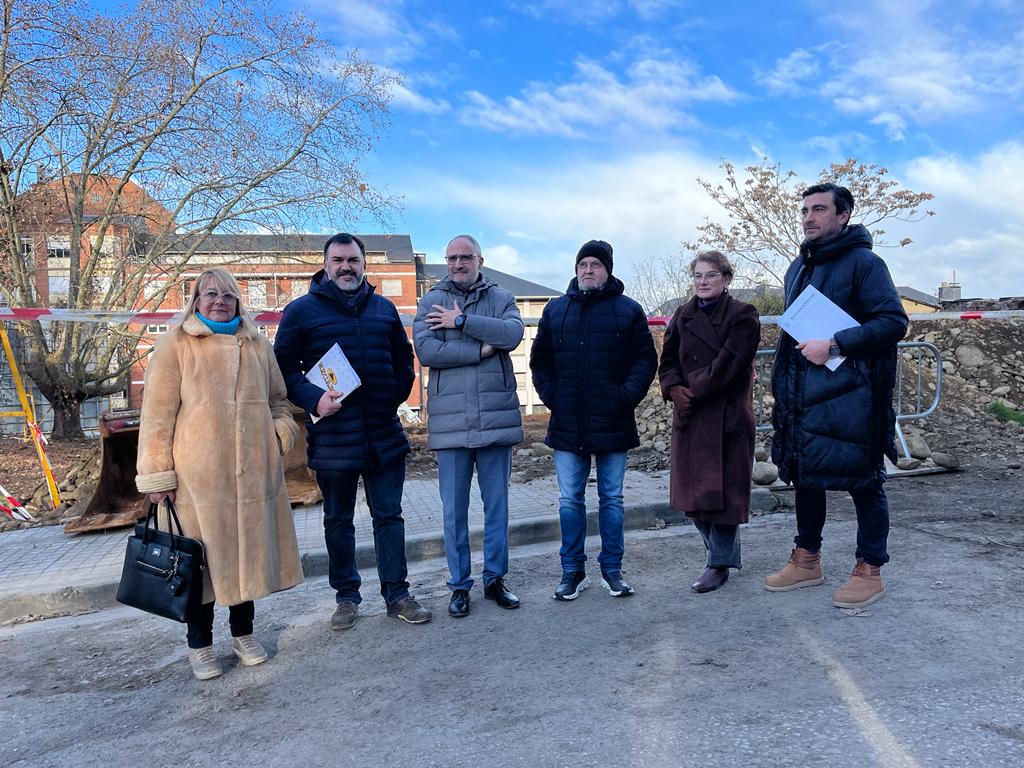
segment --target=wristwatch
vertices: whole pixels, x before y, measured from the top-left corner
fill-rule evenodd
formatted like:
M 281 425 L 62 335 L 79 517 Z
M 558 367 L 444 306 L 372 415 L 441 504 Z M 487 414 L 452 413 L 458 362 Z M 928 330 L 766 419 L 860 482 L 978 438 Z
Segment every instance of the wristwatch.
M 459 314 L 454 320 L 454 328 L 458 330 L 462 330 L 465 324 L 466 318 L 464 314 Z
M 828 353 L 830 358 L 836 358 L 841 356 L 842 354 L 837 344 L 834 339 L 831 339 Z

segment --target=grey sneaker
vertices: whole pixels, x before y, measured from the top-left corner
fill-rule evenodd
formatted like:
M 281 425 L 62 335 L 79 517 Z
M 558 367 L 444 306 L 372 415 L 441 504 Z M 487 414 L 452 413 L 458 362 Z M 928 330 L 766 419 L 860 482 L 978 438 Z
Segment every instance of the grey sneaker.
M 430 611 L 420 606 L 416 600 L 411 595 L 400 599 L 393 604 L 387 607 L 387 615 L 391 617 L 397 618 L 412 624 L 421 624 L 429 622 L 433 616 Z
M 235 654 L 240 660 L 243 666 L 251 666 L 260 664 L 268 660 L 269 657 L 266 651 L 254 637 L 252 634 L 244 636 L 236 637 L 232 637 L 232 647 Z
M 331 629 L 340 630 L 350 629 L 354 624 L 357 618 L 358 608 L 357 604 L 352 602 L 342 602 L 337 604 L 336 609 L 330 620 Z
M 195 649 L 189 648 L 188 653 L 188 657 L 192 672 L 195 678 L 199 680 L 204 680 L 214 678 L 223 674 L 223 668 L 214 653 L 212 645 L 203 648 Z

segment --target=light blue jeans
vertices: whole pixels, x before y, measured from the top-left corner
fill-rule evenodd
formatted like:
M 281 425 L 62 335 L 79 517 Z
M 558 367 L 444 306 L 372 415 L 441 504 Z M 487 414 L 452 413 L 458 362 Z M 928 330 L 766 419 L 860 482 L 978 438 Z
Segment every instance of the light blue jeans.
M 553 456 L 559 490 L 559 512 L 562 541 L 560 553 L 563 572 L 582 571 L 586 560 L 585 547 L 587 524 L 584 493 L 591 466 L 591 456 L 556 450 Z M 602 572 L 614 574 L 620 571 L 624 549 L 624 520 L 623 489 L 627 452 L 601 454 L 596 456 L 597 484 L 599 499 L 599 529 L 602 545 L 598 560 Z
M 483 579 L 485 586 L 506 575 L 508 568 L 508 496 L 512 459 L 511 445 L 481 448 L 460 448 L 436 450 L 440 492 L 443 509 L 444 537 L 446 556 L 451 578 L 446 582 L 451 590 L 470 590 L 474 582 L 471 576 L 471 558 L 468 522 L 469 493 L 475 465 L 484 511 L 484 556 Z

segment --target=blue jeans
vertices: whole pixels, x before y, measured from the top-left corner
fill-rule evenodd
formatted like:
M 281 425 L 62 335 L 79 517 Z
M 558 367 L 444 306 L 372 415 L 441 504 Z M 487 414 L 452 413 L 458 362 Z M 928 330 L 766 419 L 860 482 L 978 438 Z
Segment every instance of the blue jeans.
M 484 513 L 484 533 L 483 548 L 484 556 L 483 579 L 485 586 L 506 575 L 508 568 L 508 495 L 512 461 L 512 446 L 492 446 L 483 448 L 458 448 L 436 450 L 440 493 L 443 508 L 444 540 L 450 579 L 446 582 L 451 590 L 470 590 L 473 586 L 468 521 L 469 494 L 475 465 Z
M 584 493 L 591 466 L 591 456 L 556 450 L 553 456 L 559 490 L 559 510 L 562 544 L 559 551 L 563 572 L 584 571 L 587 523 Z M 626 451 L 595 455 L 599 501 L 599 529 L 602 545 L 598 560 L 602 572 L 614 574 L 620 571 L 624 549 L 624 520 L 623 487 L 627 455 Z
M 696 518 L 690 518 L 700 533 L 704 541 L 707 551 L 707 566 L 714 568 L 730 567 L 737 569 L 741 568 L 741 550 L 739 530 L 739 525 L 731 525 L 712 523 Z
M 373 527 L 376 560 L 381 592 L 388 606 L 409 595 L 405 549 L 405 534 L 401 503 L 405 474 L 405 457 L 389 465 L 373 470 L 316 471 L 316 478 L 323 495 L 325 538 L 329 561 L 329 584 L 335 589 L 337 602 L 361 603 L 361 581 L 356 565 L 355 548 L 355 531 L 353 521 L 358 479 L 362 476 Z
M 888 562 L 887 539 L 889 528 L 889 512 L 883 482 L 879 481 L 868 488 L 849 492 L 855 505 L 858 523 L 856 557 L 861 558 L 870 565 L 881 566 Z M 822 533 L 826 517 L 826 491 L 796 488 L 795 493 L 795 503 L 798 533 L 794 540 L 796 546 L 812 552 L 819 552 L 822 541 Z

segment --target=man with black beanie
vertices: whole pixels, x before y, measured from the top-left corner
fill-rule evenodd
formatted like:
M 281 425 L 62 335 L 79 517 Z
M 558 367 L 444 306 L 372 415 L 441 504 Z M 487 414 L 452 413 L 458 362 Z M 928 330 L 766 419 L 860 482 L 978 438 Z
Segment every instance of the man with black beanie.
M 545 306 L 531 352 L 530 365 L 535 388 L 551 414 L 545 443 L 553 449 L 560 499 L 559 511 L 562 539 L 560 553 L 563 576 L 553 595 L 556 600 L 574 600 L 589 583 L 585 570 L 586 512 L 584 494 L 593 456 L 596 462 L 599 503 L 599 527 L 602 545 L 598 558 L 603 584 L 615 598 L 634 593 L 622 574 L 624 509 L 622 496 L 627 450 L 640 445 L 633 411 L 646 395 L 657 368 L 657 356 L 645 315 L 639 304 L 623 294 L 623 283 L 613 276 L 613 247 L 603 240 L 591 240 L 581 247 L 576 258 L 576 274 L 564 295 Z

